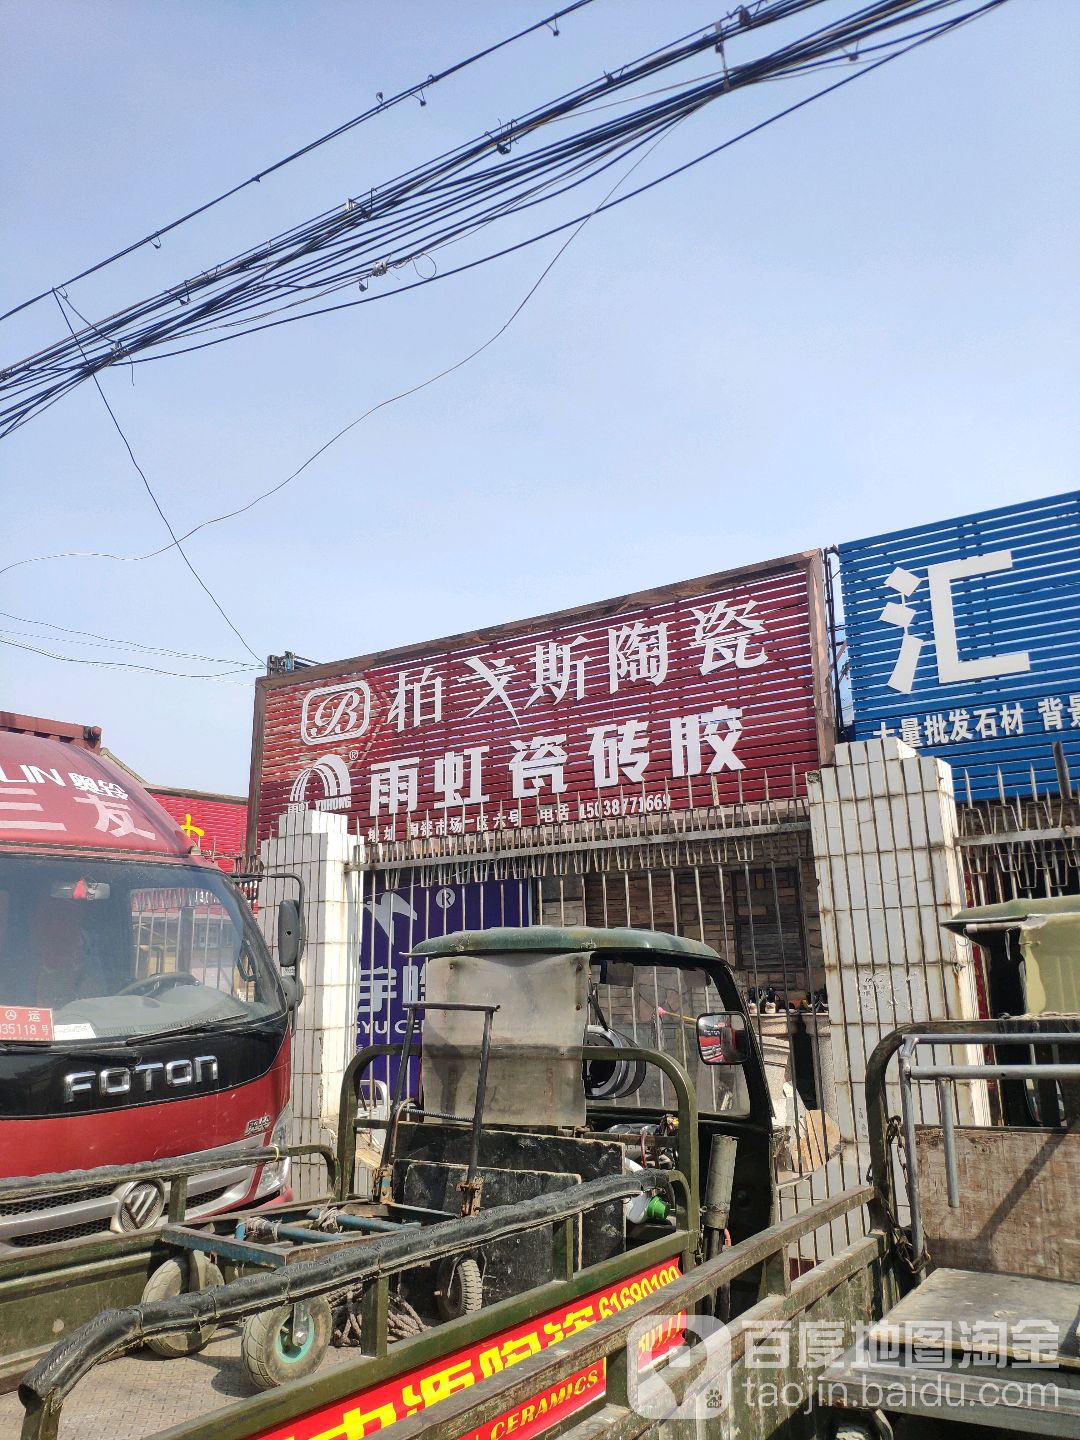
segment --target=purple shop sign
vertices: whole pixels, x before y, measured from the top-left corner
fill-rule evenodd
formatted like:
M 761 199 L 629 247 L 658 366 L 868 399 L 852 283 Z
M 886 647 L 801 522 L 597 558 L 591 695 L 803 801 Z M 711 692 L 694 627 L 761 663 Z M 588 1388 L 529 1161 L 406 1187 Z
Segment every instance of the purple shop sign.
M 381 885 L 364 901 L 360 942 L 357 1024 L 357 1049 L 373 1044 L 400 1044 L 405 1038 L 408 1004 L 425 999 L 423 965 L 408 955 L 422 940 L 463 930 L 477 930 L 505 926 L 528 926 L 531 922 L 530 881 L 513 879 L 429 886 L 415 882 L 412 872 L 403 872 L 392 885 Z M 392 1092 L 398 1066 L 395 1057 L 377 1058 L 366 1077 L 376 1081 Z M 415 1095 L 419 1067 L 410 1066 L 410 1093 Z

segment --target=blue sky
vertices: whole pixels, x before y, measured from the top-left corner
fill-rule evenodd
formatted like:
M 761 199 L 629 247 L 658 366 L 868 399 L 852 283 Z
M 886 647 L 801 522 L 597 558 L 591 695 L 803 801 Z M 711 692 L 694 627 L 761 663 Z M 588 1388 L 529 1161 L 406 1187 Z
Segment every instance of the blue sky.
M 820 545 L 1076 487 L 1080 345 L 1077 260 L 1080 9 L 1073 0 L 1012 0 L 1001 11 L 868 77 L 585 228 L 506 335 L 466 368 L 362 423 L 271 502 L 190 542 L 190 556 L 259 655 L 285 649 L 326 661 L 482 626 Z M 3 307 L 60 280 L 392 93 L 555 8 L 523 3 L 378 2 L 6 0 L 0 100 L 3 123 Z M 166 362 L 106 373 L 102 381 L 136 454 L 178 530 L 272 486 L 360 412 L 461 358 L 501 326 L 557 249 L 557 239 L 431 288 Z M 560 28 L 529 39 L 340 140 L 69 293 L 90 319 L 165 286 L 717 16 L 690 0 L 598 0 Z M 1 707 L 102 725 L 106 743 L 152 781 L 236 792 L 246 787 L 253 685 L 248 675 L 204 682 L 63 663 L 0 646 Z M 86 384 L 0 446 L 5 515 L 0 565 L 57 550 L 145 551 L 168 539 L 94 389 Z M 139 564 L 77 558 L 21 566 L 0 577 L 0 633 L 16 641 L 108 660 L 124 653 L 71 647 L 13 615 L 213 657 L 249 659 L 174 554 Z M 807 93 L 799 81 L 726 97 L 678 129 L 633 177 L 639 183 Z M 0 364 L 58 337 L 56 306 L 41 305 L 0 326 Z

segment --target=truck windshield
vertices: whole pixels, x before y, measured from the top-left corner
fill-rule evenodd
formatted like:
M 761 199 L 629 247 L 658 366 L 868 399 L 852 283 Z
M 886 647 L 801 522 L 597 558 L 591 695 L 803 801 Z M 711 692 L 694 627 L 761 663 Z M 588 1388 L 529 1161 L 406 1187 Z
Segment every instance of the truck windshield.
M 278 1016 L 284 1010 L 284 998 L 265 945 L 222 874 L 209 868 L 94 859 L 20 857 L 0 855 L 0 1022 L 7 1007 L 29 1007 L 50 1012 L 55 1042 L 130 1039 L 175 1030 Z
M 749 1094 L 741 1069 L 730 1066 L 709 1066 L 702 1063 L 698 1055 L 696 1024 L 697 1015 L 726 1008 L 713 980 L 705 971 L 689 967 L 638 964 L 593 968 L 594 983 L 590 1005 L 592 1022 L 614 1032 L 633 1046 L 658 1050 L 678 1061 L 695 1085 L 700 1112 L 744 1117 L 750 1114 Z M 610 1102 L 622 1108 L 668 1108 L 673 1102 L 673 1090 L 660 1071 L 649 1066 L 643 1084 L 630 1095 Z

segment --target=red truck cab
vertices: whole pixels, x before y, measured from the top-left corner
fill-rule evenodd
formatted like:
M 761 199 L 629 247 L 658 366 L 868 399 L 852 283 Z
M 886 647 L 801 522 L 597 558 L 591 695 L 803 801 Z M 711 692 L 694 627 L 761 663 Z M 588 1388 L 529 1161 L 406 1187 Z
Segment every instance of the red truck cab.
M 175 821 L 126 773 L 100 752 L 99 731 L 0 713 L 0 1177 L 33 1175 L 215 1152 L 241 1142 L 283 1143 L 290 1086 L 292 982 L 282 981 L 245 900 L 227 876 L 196 852 Z M 0 1205 L 0 1251 L 110 1231 L 134 1231 L 156 1223 L 165 1209 L 166 1195 L 157 1183 L 94 1185 L 90 1176 L 85 1190 L 51 1201 L 14 1201 Z M 212 1170 L 189 1181 L 189 1215 L 201 1215 L 275 1195 L 287 1182 L 286 1161 Z

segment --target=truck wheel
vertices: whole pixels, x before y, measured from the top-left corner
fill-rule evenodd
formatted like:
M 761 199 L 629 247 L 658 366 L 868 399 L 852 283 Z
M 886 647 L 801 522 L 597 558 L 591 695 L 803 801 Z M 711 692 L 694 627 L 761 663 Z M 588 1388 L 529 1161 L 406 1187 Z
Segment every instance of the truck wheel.
M 251 1383 L 259 1390 L 269 1390 L 292 1380 L 308 1376 L 318 1368 L 328 1348 L 332 1326 L 331 1308 L 323 1297 L 314 1297 L 306 1302 L 309 1320 L 304 1338 L 298 1343 L 293 1339 L 292 1306 L 288 1304 L 251 1316 L 244 1322 L 241 1349 L 243 1367 Z
M 481 1310 L 483 1299 L 482 1275 L 478 1263 L 470 1258 L 455 1260 L 451 1258 L 442 1262 L 439 1268 L 437 1279 L 437 1302 L 439 1313 L 444 1320 L 450 1320 Z
M 151 1274 L 142 1292 L 141 1303 L 149 1303 L 171 1299 L 191 1290 L 189 1265 L 183 1261 L 171 1259 L 166 1261 Z M 216 1333 L 217 1325 L 211 1322 L 193 1330 L 154 1337 L 146 1342 L 148 1349 L 165 1358 L 176 1358 L 196 1353 L 204 1348 Z M 218 1265 L 198 1255 L 195 1268 L 199 1283 L 194 1288 L 200 1290 L 224 1284 L 223 1277 Z

